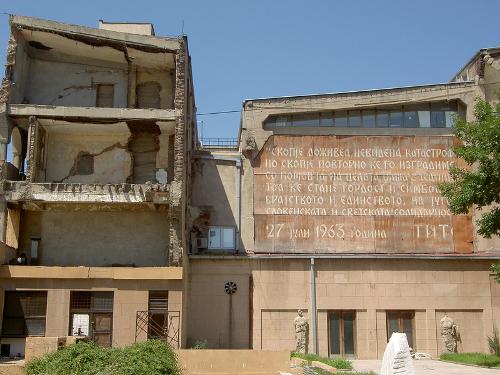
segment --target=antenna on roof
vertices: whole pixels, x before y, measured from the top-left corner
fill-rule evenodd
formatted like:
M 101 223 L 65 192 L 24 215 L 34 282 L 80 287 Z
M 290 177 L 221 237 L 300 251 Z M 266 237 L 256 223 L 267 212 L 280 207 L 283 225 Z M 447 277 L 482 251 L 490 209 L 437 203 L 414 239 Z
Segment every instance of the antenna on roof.
M 182 24 L 181 35 L 184 36 L 185 36 L 184 31 L 184 20 L 182 20 Z

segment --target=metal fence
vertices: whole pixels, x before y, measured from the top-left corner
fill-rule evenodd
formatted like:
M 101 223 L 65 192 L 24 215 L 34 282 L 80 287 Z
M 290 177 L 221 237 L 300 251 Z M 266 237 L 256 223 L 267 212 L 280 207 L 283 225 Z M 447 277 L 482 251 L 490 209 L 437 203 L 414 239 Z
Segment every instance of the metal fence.
M 201 138 L 200 145 L 200 149 L 205 149 L 234 150 L 238 149 L 239 145 L 239 141 L 238 138 Z
M 149 339 L 159 339 L 166 342 L 176 349 L 180 348 L 180 339 L 179 335 L 180 323 L 180 311 L 150 311 L 137 311 L 136 316 L 136 320 L 135 340 L 136 342 L 140 335 Z

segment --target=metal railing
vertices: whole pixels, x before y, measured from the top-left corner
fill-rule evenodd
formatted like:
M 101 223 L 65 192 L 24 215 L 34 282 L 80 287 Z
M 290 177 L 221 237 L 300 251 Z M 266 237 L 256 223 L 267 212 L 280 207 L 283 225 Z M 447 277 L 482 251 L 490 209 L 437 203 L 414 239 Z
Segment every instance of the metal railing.
M 205 149 L 234 150 L 238 149 L 239 145 L 239 138 L 201 138 L 200 143 L 200 148 Z
M 147 311 L 136 311 L 136 319 L 135 342 L 141 334 L 145 334 L 148 339 L 156 339 L 163 340 L 174 348 L 180 348 L 180 337 L 179 333 L 180 327 L 180 311 L 158 311 L 151 310 Z

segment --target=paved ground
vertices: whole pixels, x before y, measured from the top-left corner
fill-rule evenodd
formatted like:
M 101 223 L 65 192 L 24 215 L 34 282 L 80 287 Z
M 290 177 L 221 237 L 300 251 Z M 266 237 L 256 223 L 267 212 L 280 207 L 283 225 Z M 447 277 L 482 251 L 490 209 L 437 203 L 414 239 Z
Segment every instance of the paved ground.
M 416 375 L 500 375 L 500 369 L 489 369 L 455 364 L 432 360 L 413 360 Z M 381 360 L 353 360 L 354 370 L 361 371 L 373 371 L 378 374 L 380 370 L 381 364 Z

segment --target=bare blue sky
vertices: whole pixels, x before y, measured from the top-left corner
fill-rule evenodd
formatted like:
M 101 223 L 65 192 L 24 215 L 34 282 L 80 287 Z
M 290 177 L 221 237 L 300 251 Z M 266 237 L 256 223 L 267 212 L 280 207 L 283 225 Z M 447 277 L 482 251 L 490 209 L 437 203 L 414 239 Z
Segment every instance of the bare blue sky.
M 0 0 L 0 12 L 19 14 L 96 27 L 99 20 L 153 22 L 157 35 L 180 35 L 184 20 L 184 33 L 188 35 L 192 61 L 198 113 L 239 110 L 243 99 L 259 97 L 297 95 L 446 82 L 480 48 L 500 45 L 500 32 L 498 26 L 500 0 L 477 0 L 472 2 L 460 0 L 378 0 L 302 0 L 256 0 L 252 1 L 232 0 L 199 0 L 195 1 L 145 0 L 138 1 L 110 0 Z M 199 116 L 198 120 L 204 120 L 204 137 L 236 137 L 239 124 L 239 113 L 215 116 Z M 4 62 L 8 30 L 8 17 L 3 14 L 0 18 L 0 61 Z

